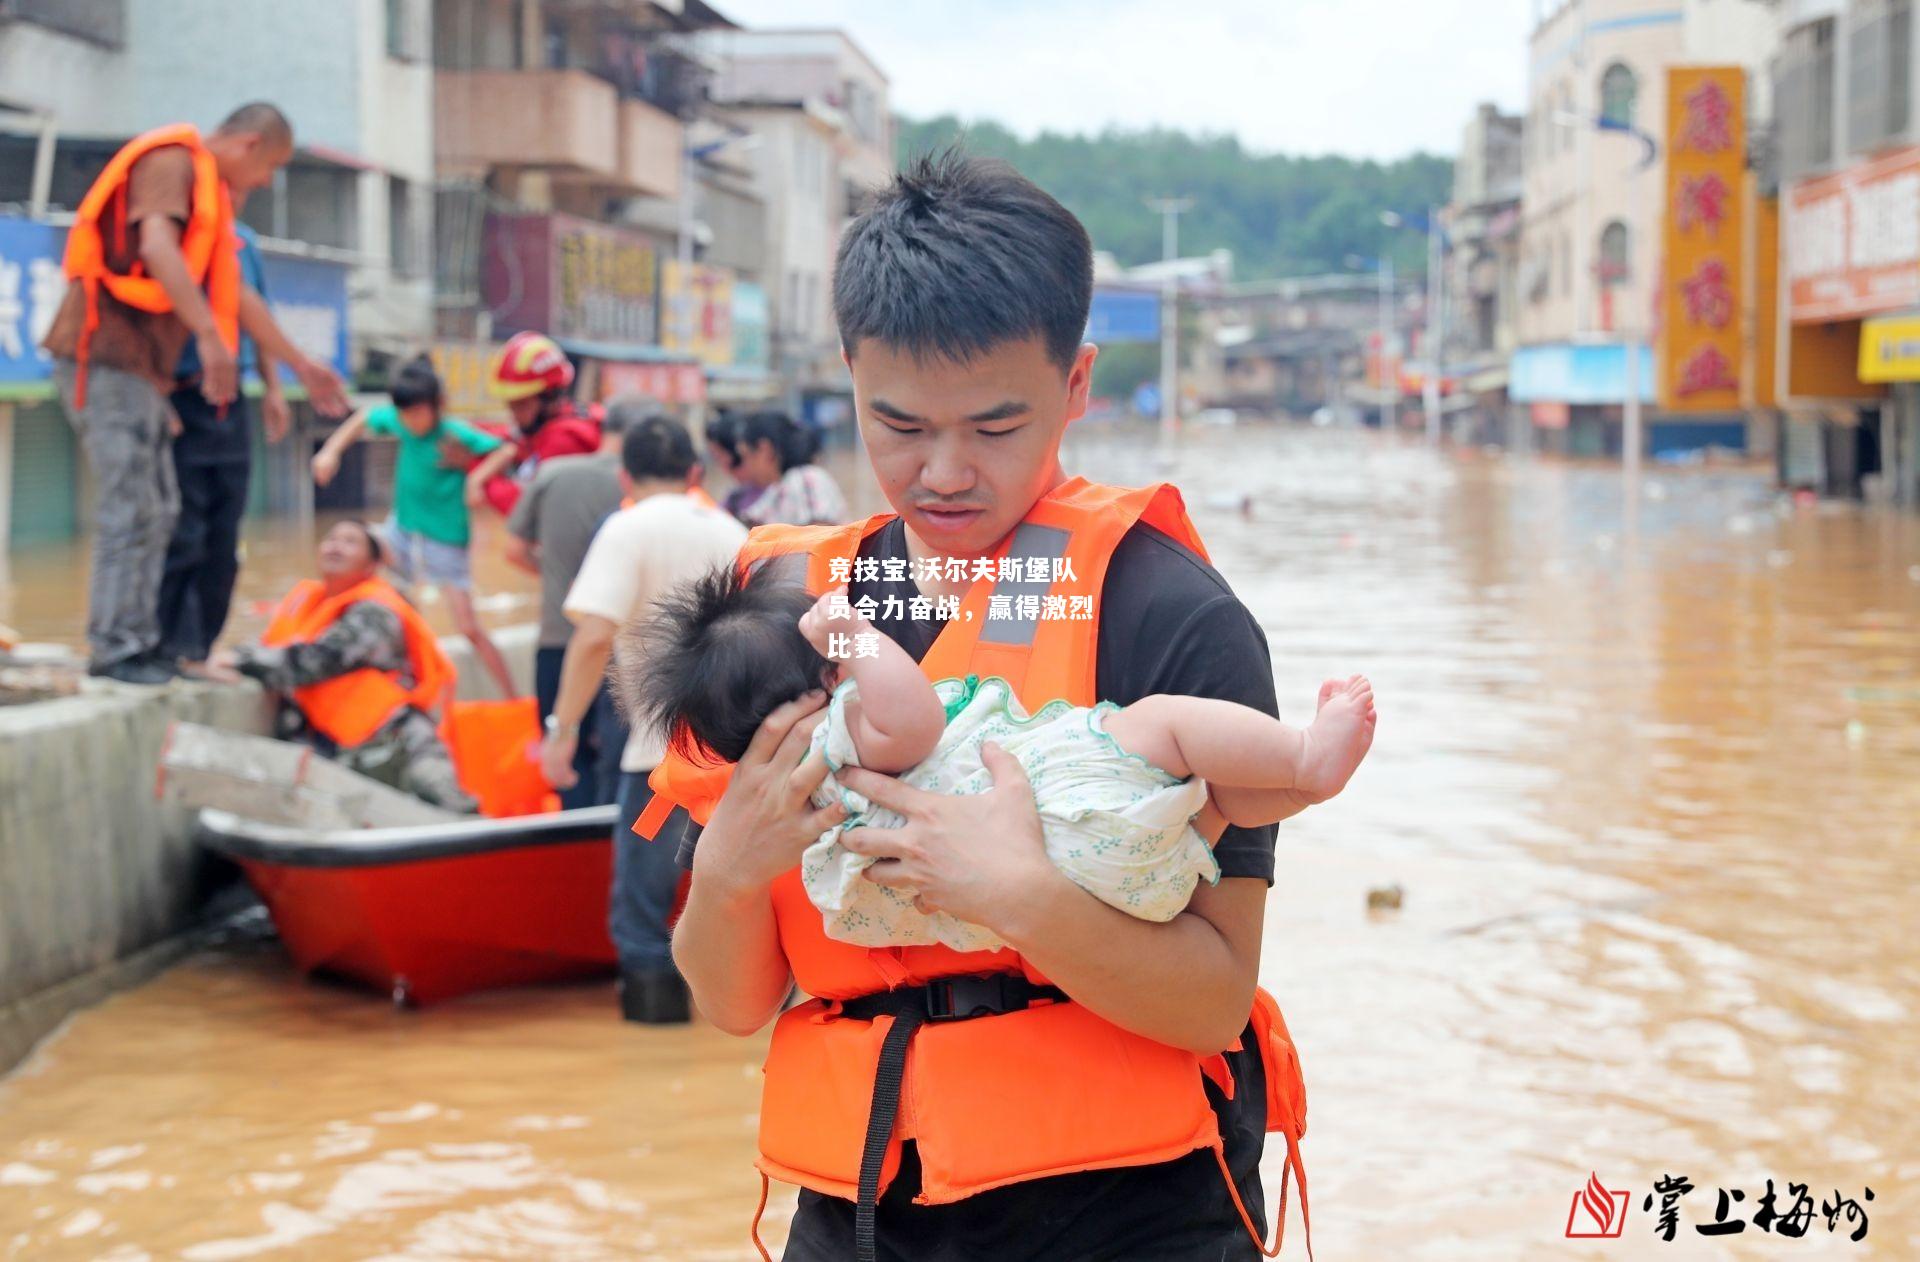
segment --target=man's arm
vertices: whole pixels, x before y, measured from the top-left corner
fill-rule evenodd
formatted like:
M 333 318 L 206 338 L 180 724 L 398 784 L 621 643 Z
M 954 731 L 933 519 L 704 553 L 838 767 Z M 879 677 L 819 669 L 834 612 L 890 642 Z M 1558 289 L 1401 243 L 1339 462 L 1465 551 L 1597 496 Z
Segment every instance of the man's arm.
M 506 521 L 506 535 L 503 551 L 508 562 L 528 573 L 539 575 L 539 550 L 536 542 L 539 532 L 538 518 L 550 479 L 547 466 L 543 466 L 515 504 Z
M 269 354 L 256 346 L 257 361 L 262 380 L 262 421 L 264 437 L 269 444 L 276 444 L 286 437 L 291 427 L 291 410 L 286 399 L 277 361 Z
M 503 443 L 480 458 L 467 473 L 465 485 L 465 499 L 469 508 L 479 508 L 485 501 L 485 487 L 488 482 L 511 465 L 516 455 L 516 449 L 510 444 Z
M 195 341 L 202 367 L 201 390 L 207 399 L 218 406 L 234 399 L 237 387 L 237 367 L 233 351 L 220 338 L 214 316 L 203 292 L 192 278 L 181 250 L 181 227 L 175 219 L 162 213 L 144 217 L 139 224 L 139 251 L 142 264 L 160 284 L 171 303 L 174 315 L 186 326 Z
M 575 627 L 565 649 L 558 691 L 551 713 L 553 726 L 542 742 L 542 765 L 549 784 L 562 789 L 571 787 L 578 778 L 571 764 L 577 747 L 580 726 L 604 677 L 617 628 L 613 621 L 595 614 L 579 613 L 569 615 Z
M 250 286 L 243 285 L 240 297 L 239 321 L 242 329 L 253 338 L 263 354 L 286 364 L 307 390 L 309 399 L 317 411 L 326 416 L 344 415 L 349 409 L 345 385 L 332 369 L 309 358 L 287 337 L 274 320 L 264 298 Z
M 741 1037 L 752 1034 L 778 1015 L 792 978 L 791 966 L 781 946 L 771 900 L 773 882 L 798 864 L 805 849 L 846 816 L 841 804 L 815 810 L 808 799 L 829 771 L 821 752 L 808 753 L 812 730 L 825 715 L 826 693 L 816 691 L 776 708 L 762 723 L 703 832 L 695 852 L 688 901 L 673 933 L 672 954 L 703 1015 L 721 1030 Z
M 404 640 L 399 617 L 376 602 L 363 600 L 350 605 L 331 626 L 310 642 L 292 644 L 276 648 L 253 646 L 240 649 L 233 664 L 240 673 L 254 678 L 271 690 L 284 693 L 364 668 L 395 669 L 405 665 Z

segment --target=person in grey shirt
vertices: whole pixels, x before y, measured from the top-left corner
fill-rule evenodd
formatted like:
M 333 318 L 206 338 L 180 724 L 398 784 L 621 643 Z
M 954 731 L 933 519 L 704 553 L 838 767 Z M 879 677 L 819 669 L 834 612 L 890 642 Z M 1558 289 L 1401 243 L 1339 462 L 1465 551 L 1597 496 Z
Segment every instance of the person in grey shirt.
M 541 607 L 535 666 L 535 692 L 542 724 L 552 711 L 572 625 L 561 608 L 599 525 L 621 506 L 620 445 L 627 429 L 655 412 L 646 399 L 625 396 L 610 403 L 603 423 L 601 448 L 593 455 L 564 457 L 544 462 L 518 499 L 507 522 L 506 559 L 541 579 Z M 563 809 L 613 802 L 617 790 L 619 757 L 626 741 L 626 727 L 604 686 L 591 705 L 574 761 L 577 783 L 560 794 Z

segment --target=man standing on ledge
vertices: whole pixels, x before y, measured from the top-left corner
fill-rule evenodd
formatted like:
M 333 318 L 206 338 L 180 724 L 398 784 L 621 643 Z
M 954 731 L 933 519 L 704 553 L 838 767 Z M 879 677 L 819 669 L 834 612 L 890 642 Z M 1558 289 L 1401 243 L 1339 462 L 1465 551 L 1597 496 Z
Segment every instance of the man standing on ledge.
M 260 296 L 241 277 L 233 208 L 269 181 L 294 153 L 291 126 L 276 106 L 256 102 L 238 108 L 207 138 L 187 123 L 163 127 L 134 138 L 112 158 L 84 198 L 69 233 L 64 264 L 71 286 L 42 344 L 55 359 L 55 377 L 70 421 L 79 434 L 96 484 L 87 633 L 93 674 L 137 684 L 162 684 L 177 673 L 160 640 L 159 591 L 165 555 L 180 505 L 170 447 L 177 420 L 168 402 L 176 367 L 189 340 L 200 354 L 202 395 L 217 408 L 236 399 L 238 340 L 242 328 L 269 355 L 294 371 L 319 413 L 336 416 L 347 410 L 344 386 L 332 370 L 309 359 L 281 332 Z
M 692 881 L 672 949 L 701 1012 L 723 1030 L 745 1036 L 778 1019 L 764 1073 L 759 1169 L 801 1187 L 786 1259 L 1250 1259 L 1260 1256 L 1262 1133 L 1283 1129 L 1293 1171 L 1305 1110 L 1297 1063 L 1273 1001 L 1256 988 L 1265 896 L 1274 874 L 1274 828 L 1232 828 L 1210 807 L 1194 825 L 1213 842 L 1221 878 L 1165 924 L 1134 918 L 1083 892 L 1047 860 L 1030 788 L 1012 756 L 988 746 L 992 790 L 970 798 L 927 794 L 861 768 L 841 769 L 842 784 L 906 818 L 902 827 L 851 829 L 840 844 L 876 860 L 866 877 L 998 934 L 1013 950 L 965 954 L 939 947 L 863 948 L 828 939 L 796 871 L 802 851 L 845 812 L 809 805 L 827 766 L 807 745 L 826 698 L 817 692 L 773 710 L 725 785 L 689 760 L 663 762 L 636 830 L 664 845 L 694 835 Z M 1114 488 L 1067 476 L 1058 458 L 1064 428 L 1085 411 L 1096 348 L 1082 343 L 1092 294 L 1092 243 L 1071 213 L 1008 166 L 947 155 L 906 169 L 842 235 L 834 279 L 834 307 L 867 454 L 893 513 L 841 528 L 761 527 L 743 556 L 804 551 L 819 582 L 852 557 L 851 601 L 873 600 L 875 627 L 904 646 L 933 678 L 978 672 L 1016 676 L 1029 712 L 1050 697 L 1129 704 L 1153 693 L 1211 697 L 1276 714 L 1269 654 L 1258 624 L 1209 563 L 1172 487 Z M 915 619 L 905 609 L 950 598 L 982 610 L 1040 565 L 1056 562 L 1054 593 L 1075 575 L 1097 595 L 1098 621 Z M 929 558 L 1000 558 L 999 580 L 957 581 Z M 817 998 L 781 1013 L 792 983 Z

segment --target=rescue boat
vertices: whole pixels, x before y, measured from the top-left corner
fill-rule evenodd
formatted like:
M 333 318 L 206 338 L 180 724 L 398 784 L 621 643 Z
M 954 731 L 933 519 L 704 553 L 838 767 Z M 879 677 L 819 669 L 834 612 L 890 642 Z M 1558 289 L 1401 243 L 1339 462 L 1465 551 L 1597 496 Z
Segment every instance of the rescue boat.
M 483 989 L 612 974 L 617 963 L 607 924 L 616 806 L 561 811 L 528 756 L 538 727 L 531 698 L 507 702 L 454 702 L 444 730 L 464 788 L 482 802 L 480 817 L 445 812 L 318 757 L 304 746 L 182 722 L 172 726 L 160 761 L 158 793 L 177 806 L 199 810 L 197 837 L 207 849 L 233 860 L 268 909 L 284 945 L 302 972 L 335 975 L 375 988 L 399 1005 L 427 1005 Z

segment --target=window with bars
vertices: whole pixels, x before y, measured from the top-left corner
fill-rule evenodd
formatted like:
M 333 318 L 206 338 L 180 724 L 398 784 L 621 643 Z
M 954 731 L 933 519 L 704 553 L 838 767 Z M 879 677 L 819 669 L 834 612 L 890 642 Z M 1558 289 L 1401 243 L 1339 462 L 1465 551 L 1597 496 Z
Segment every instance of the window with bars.
M 1600 233 L 1597 277 L 1603 288 L 1623 284 L 1628 278 L 1630 271 L 1630 242 L 1629 229 L 1623 221 L 1615 220 L 1608 223 Z

